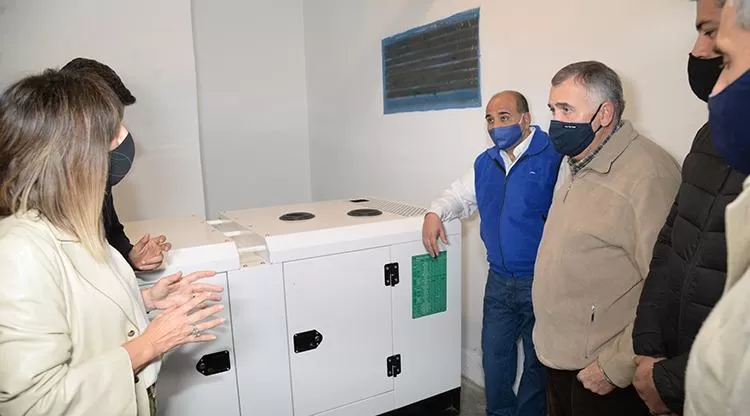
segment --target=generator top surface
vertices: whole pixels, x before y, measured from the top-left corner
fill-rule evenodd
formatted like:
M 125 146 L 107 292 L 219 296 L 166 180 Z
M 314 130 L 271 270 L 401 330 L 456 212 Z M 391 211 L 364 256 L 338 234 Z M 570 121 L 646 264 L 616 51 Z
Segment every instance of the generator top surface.
M 200 270 L 213 270 L 219 272 L 237 269 L 240 267 L 240 254 L 234 241 L 202 219 L 196 216 L 188 216 L 175 218 L 157 219 L 124 223 L 125 230 L 134 245 L 143 235 L 148 234 L 153 237 L 163 234 L 172 245 L 172 249 L 166 253 L 163 263 L 155 270 L 147 272 L 137 272 L 138 277 L 145 282 L 156 280 L 168 274 L 179 272 L 188 273 Z
M 142 236 L 148 233 L 151 237 L 155 237 L 159 235 L 165 235 L 169 243 L 171 243 L 173 249 L 182 249 L 215 244 L 222 244 L 228 241 L 225 235 L 218 231 L 204 220 L 196 216 L 186 216 L 184 217 L 157 219 L 124 223 L 126 233 L 134 245 Z
M 398 202 L 367 198 L 359 199 L 326 201 L 224 212 L 221 217 L 235 222 L 262 237 L 280 236 L 321 230 L 407 219 L 405 218 L 422 217 L 428 212 L 423 208 Z

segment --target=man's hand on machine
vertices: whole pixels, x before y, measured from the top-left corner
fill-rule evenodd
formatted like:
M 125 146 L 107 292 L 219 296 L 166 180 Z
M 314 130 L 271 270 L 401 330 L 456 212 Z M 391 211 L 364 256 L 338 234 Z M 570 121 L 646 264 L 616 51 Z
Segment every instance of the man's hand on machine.
M 187 303 L 192 299 L 200 295 L 205 295 L 207 301 L 217 302 L 222 300 L 220 294 L 224 289 L 220 286 L 196 282 L 201 279 L 214 276 L 216 272 L 210 271 L 200 271 L 183 276 L 182 271 L 162 278 L 150 288 L 142 290 L 143 301 L 148 311 L 156 309 L 163 310 L 181 306 Z M 200 304 L 199 307 L 205 307 L 205 304 Z
M 146 233 L 133 247 L 128 256 L 131 263 L 136 270 L 143 271 L 149 271 L 158 268 L 162 263 L 164 259 L 164 253 L 168 252 L 171 248 L 171 244 L 167 242 L 166 236 L 162 235 L 152 238 Z
M 440 218 L 437 214 L 430 212 L 425 216 L 422 231 L 422 235 L 424 247 L 431 256 L 436 257 L 440 254 L 440 249 L 438 239 L 438 237 L 443 244 L 448 244 L 448 242 L 444 226 Z

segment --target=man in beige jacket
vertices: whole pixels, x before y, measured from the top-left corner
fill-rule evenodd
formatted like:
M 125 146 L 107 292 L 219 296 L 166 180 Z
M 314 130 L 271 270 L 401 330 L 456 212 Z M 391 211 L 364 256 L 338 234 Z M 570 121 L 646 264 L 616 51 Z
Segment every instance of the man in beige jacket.
M 619 415 L 649 415 L 649 411 L 630 384 L 635 368 L 631 334 L 637 306 L 656 238 L 675 196 L 680 181 L 678 165 L 670 155 L 657 145 L 637 132 L 631 123 L 621 119 L 625 105 L 621 81 L 613 70 L 598 62 L 578 62 L 561 69 L 553 78 L 548 105 L 553 114 L 549 135 L 557 150 L 568 157 L 546 222 L 535 270 L 532 298 L 537 319 L 533 337 L 539 360 L 549 369 L 548 394 L 552 414 L 556 416 Z

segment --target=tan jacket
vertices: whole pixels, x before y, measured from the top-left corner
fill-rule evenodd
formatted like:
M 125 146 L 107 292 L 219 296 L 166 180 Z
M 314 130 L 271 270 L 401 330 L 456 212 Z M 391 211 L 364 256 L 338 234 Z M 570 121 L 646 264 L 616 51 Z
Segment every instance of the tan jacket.
M 745 181 L 744 190 L 737 199 L 728 205 L 725 218 L 726 226 L 728 261 L 727 277 L 724 294 L 707 318 L 697 336 L 691 350 L 688 362 L 686 378 L 686 394 L 684 416 L 729 416 L 750 414 L 750 269 L 750 178 Z
M 139 334 L 147 320 L 134 275 L 124 259 L 111 248 L 111 265 L 97 263 L 75 239 L 55 229 L 47 222 L 30 214 L 20 217 L 10 217 L 0 220 L 0 416 L 29 415 L 65 416 L 149 415 L 146 381 L 136 381 L 128 354 L 122 346 L 128 339 Z M 155 379 L 154 367 L 150 366 L 151 381 Z
M 596 360 L 608 378 L 618 386 L 625 387 L 631 383 L 635 367 L 631 332 L 644 279 L 647 275 L 656 237 L 664 222 L 677 191 L 680 181 L 679 167 L 672 157 L 660 147 L 637 132 L 629 122 L 625 123 L 585 168 L 559 186 L 555 193 L 540 246 L 535 271 L 532 296 L 536 320 L 533 337 L 537 354 L 541 362 L 552 369 L 580 370 Z

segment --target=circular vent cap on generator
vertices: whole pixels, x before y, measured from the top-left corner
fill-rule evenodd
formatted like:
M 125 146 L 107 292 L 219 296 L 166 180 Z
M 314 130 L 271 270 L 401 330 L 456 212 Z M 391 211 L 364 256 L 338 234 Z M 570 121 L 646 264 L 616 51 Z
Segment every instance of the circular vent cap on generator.
M 288 213 L 283 215 L 279 217 L 280 220 L 285 221 L 300 221 L 307 220 L 315 218 L 314 214 L 307 212 L 294 212 Z
M 375 209 L 363 208 L 365 209 L 356 209 L 348 212 L 349 217 L 350 216 L 357 217 L 371 217 L 375 216 L 382 215 L 382 211 Z

